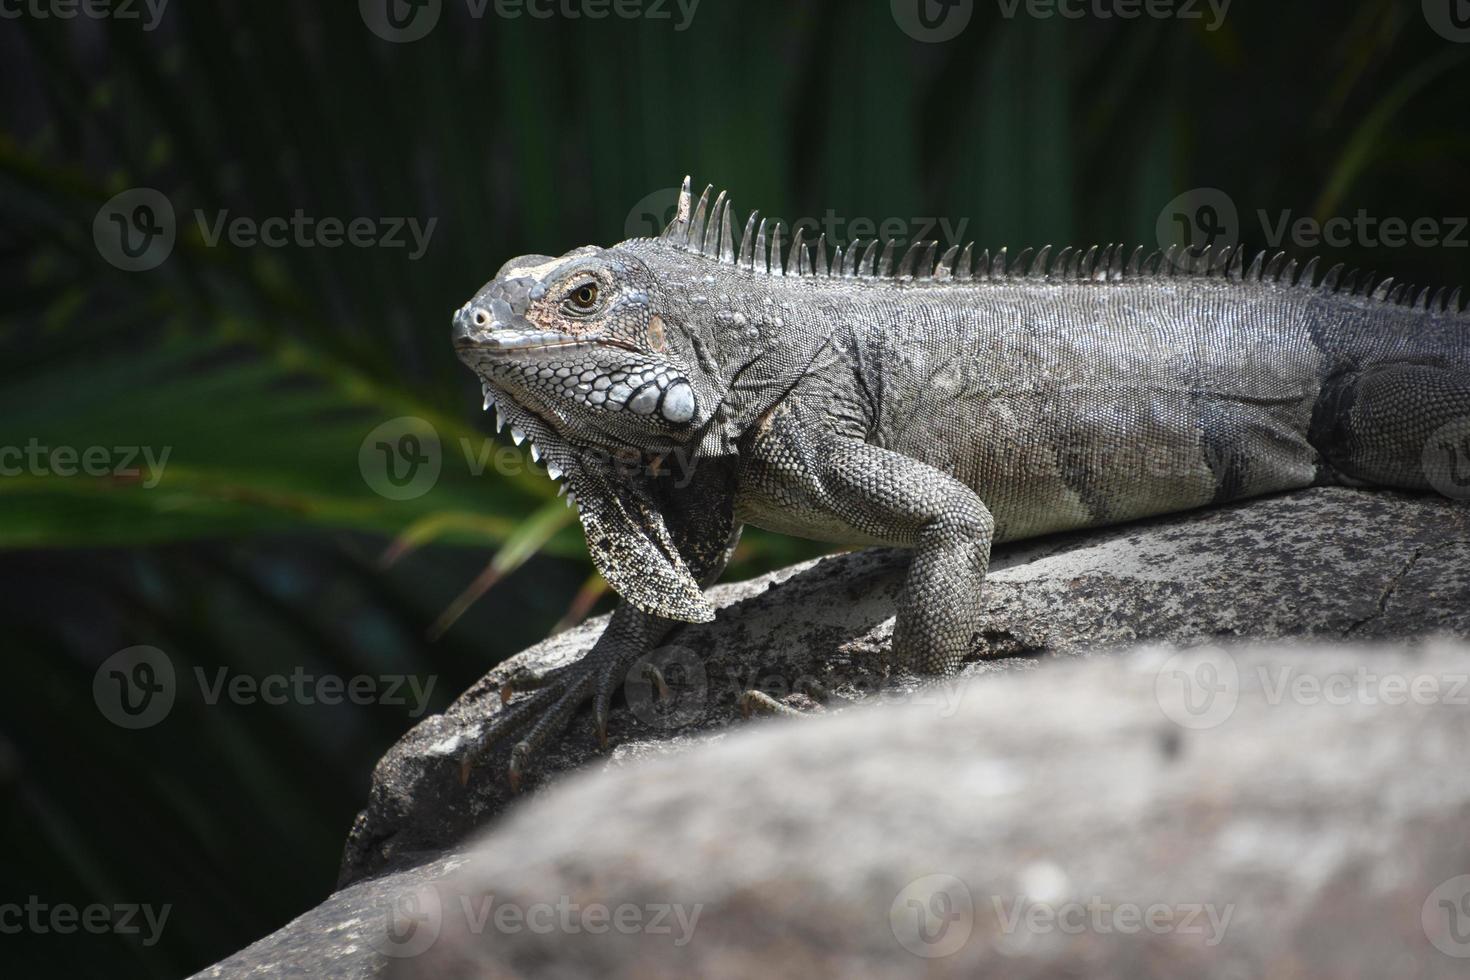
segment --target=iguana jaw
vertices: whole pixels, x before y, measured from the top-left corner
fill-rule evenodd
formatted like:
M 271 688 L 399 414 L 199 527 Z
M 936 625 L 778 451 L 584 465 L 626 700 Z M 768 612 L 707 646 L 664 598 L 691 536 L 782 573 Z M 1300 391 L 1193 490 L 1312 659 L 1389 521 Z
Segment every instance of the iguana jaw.
M 672 543 L 663 520 L 633 474 L 619 473 L 619 463 L 607 454 L 569 446 L 546 420 L 520 405 L 490 381 L 483 381 L 484 408 L 495 410 L 497 431 L 509 422 L 513 441 L 518 445 L 529 439 L 531 457 L 544 463 L 549 476 L 561 483 L 569 507 L 574 503 L 595 565 L 612 586 L 635 606 L 652 614 L 683 621 L 703 622 L 713 618 L 714 612 Z
M 501 301 L 493 301 L 490 310 L 477 308 L 469 301 L 456 311 L 454 317 L 453 342 L 462 359 L 474 369 L 484 355 L 563 348 L 590 345 L 588 340 L 557 331 L 535 329 L 526 325 Z M 503 319 L 494 308 L 498 306 L 505 307 Z
M 483 339 L 476 346 L 487 353 L 501 353 L 526 352 L 576 347 L 591 346 L 588 342 L 565 334 L 543 331 L 514 334 L 502 331 L 499 335 Z M 462 347 L 472 346 L 463 343 Z

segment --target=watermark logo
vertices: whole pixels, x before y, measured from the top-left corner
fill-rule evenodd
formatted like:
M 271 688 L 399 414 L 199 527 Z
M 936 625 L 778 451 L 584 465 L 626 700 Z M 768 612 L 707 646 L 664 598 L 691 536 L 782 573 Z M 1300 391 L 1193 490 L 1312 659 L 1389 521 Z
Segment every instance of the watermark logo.
M 14 20 L 26 17 L 38 20 L 70 20 L 80 17 L 94 20 L 141 21 L 143 32 L 151 32 L 158 28 L 170 0 L 0 0 L 0 20 Z
M 121 650 L 110 657 L 98 668 L 93 681 L 93 698 L 100 712 L 107 720 L 124 729 L 137 730 L 151 727 L 163 721 L 172 709 L 177 691 L 176 677 L 172 661 L 163 651 L 151 646 L 141 645 Z
M 925 876 L 912 881 L 895 896 L 889 911 L 890 926 L 896 939 L 904 949 L 922 958 L 931 959 L 948 957 L 960 951 L 970 939 L 975 923 L 973 896 L 965 883 L 953 875 L 939 873 Z
M 1424 14 L 1431 28 L 1447 40 L 1458 43 L 1470 43 L 1470 0 L 1423 0 Z
M 369 942 L 376 951 L 387 957 L 399 959 L 416 957 L 428 951 L 440 935 L 443 922 L 443 903 L 437 886 L 433 882 L 390 896 L 378 896 L 374 907 L 382 923 L 382 929 L 369 931 Z
M 670 645 L 658 648 L 634 663 L 625 680 L 624 693 L 630 709 L 639 720 L 651 728 L 676 729 L 697 721 L 704 711 L 708 696 L 709 685 L 704 659 L 685 647 Z
M 1171 200 L 1159 214 L 1156 224 L 1156 239 L 1160 247 L 1166 249 L 1173 245 L 1187 245 L 1197 254 L 1207 247 L 1222 249 L 1232 248 L 1240 242 L 1241 223 L 1235 203 L 1224 191 L 1217 188 L 1203 187 L 1187 191 Z
M 1165 716 L 1179 726 L 1196 730 L 1214 728 L 1228 720 L 1238 704 L 1240 689 L 1239 669 L 1233 656 L 1222 650 L 1178 652 L 1167 659 L 1159 669 L 1155 681 L 1156 699 Z
M 1470 416 L 1442 425 L 1427 441 L 1424 449 L 1422 463 L 1426 477 L 1433 488 L 1445 497 L 1460 500 L 1470 500 Z
M 174 210 L 168 198 L 158 190 L 144 187 L 125 190 L 107 201 L 96 214 L 93 224 L 94 243 L 100 255 L 112 265 L 124 271 L 137 272 L 149 271 L 161 265 L 171 254 L 178 236 Z
M 359 450 L 359 468 L 365 482 L 376 493 L 390 500 L 403 501 L 417 498 L 425 494 L 437 483 L 442 467 L 442 453 L 437 430 L 426 420 L 413 416 L 403 416 L 385 422 L 373 429 L 364 439 Z
M 438 23 L 442 14 L 443 0 L 359 0 L 360 14 L 367 28 L 383 40 L 395 43 L 410 43 L 421 39 L 429 34 Z
M 896 23 L 906 34 L 918 41 L 928 43 L 940 43 L 954 39 L 967 28 L 974 14 L 974 0 L 890 0 L 891 13 Z
M 1456 958 L 1470 958 L 1470 875 L 1459 875 L 1444 882 L 1431 892 L 1421 908 L 1421 924 L 1428 939 L 1441 953 Z
M 636 202 L 625 219 L 624 238 L 650 238 L 659 236 L 673 219 L 676 214 L 680 188 L 666 187 L 651 192 Z

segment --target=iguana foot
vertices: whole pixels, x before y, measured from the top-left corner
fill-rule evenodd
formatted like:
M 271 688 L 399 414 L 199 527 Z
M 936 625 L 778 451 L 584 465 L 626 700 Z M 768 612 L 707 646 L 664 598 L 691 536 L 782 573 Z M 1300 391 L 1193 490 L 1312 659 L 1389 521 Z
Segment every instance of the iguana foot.
M 572 715 L 589 699 L 593 701 L 593 715 L 601 748 L 607 747 L 607 722 L 613 693 L 622 685 L 631 666 L 643 655 L 653 634 L 648 617 L 635 611 L 619 613 L 584 659 L 538 677 L 524 676 L 508 680 L 501 688 L 502 706 L 476 742 L 461 759 L 460 782 L 466 784 L 473 769 L 502 744 L 516 736 L 521 736 L 511 748 L 507 773 L 512 790 L 518 790 L 534 756 L 549 738 L 563 733 Z M 642 675 L 652 681 L 662 700 L 670 696 L 661 672 L 647 664 Z M 515 691 L 534 688 L 534 693 L 517 703 L 510 703 Z
M 512 789 L 518 790 L 526 762 L 534 751 L 549 737 L 563 730 L 572 713 L 589 697 L 594 676 L 579 663 L 549 674 L 537 681 L 538 690 L 517 703 L 509 703 L 509 683 L 501 688 L 502 707 L 492 718 L 487 728 L 461 759 L 460 784 L 466 784 L 472 771 L 498 746 L 514 736 L 525 733 L 513 747 L 507 773 Z

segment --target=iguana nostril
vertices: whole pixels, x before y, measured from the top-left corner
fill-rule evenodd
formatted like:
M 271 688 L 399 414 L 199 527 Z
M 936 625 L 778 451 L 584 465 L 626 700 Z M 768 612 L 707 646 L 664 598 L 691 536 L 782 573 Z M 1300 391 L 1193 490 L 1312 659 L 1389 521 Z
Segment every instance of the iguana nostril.
M 473 346 L 476 341 L 471 324 L 472 320 L 467 307 L 462 307 L 455 313 L 452 323 L 452 341 L 456 346 L 463 347 Z
M 472 315 L 473 322 L 476 327 L 483 329 L 489 328 L 491 321 L 491 317 L 484 309 L 476 309 Z

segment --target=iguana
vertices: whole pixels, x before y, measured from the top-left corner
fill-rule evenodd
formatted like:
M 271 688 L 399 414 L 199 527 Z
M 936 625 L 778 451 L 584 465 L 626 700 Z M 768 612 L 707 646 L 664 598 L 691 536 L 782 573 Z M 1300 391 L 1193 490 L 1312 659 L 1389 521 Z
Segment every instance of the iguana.
M 519 734 L 508 764 L 516 784 L 536 749 L 590 698 L 603 742 L 611 697 L 631 665 L 679 622 L 710 621 L 715 611 L 700 590 L 719 577 L 744 524 L 845 545 L 895 545 L 915 551 L 898 605 L 892 653 L 895 668 L 939 676 L 956 671 L 981 626 L 981 590 L 993 544 L 1068 529 L 1098 526 L 1321 483 L 1428 489 L 1470 498 L 1470 324 L 1459 296 L 1362 276 L 1260 254 L 1247 269 L 1243 247 L 1127 254 L 1121 247 L 997 254 L 917 242 L 893 268 L 894 242 L 829 250 L 824 236 L 809 244 L 798 227 L 783 266 L 781 228 L 750 214 L 738 239 L 728 196 L 707 187 L 696 203 L 686 178 L 671 222 L 661 236 L 510 260 L 454 317 L 453 344 L 518 444 L 525 438 L 576 502 L 591 558 L 621 600 L 590 654 L 496 716 L 465 761 L 465 771 L 494 745 Z

